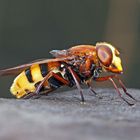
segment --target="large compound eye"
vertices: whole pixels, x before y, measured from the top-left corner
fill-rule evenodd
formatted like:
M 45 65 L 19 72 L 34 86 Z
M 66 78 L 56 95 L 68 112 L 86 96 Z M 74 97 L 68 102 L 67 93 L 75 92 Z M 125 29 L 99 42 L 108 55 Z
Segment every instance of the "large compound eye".
M 108 46 L 104 45 L 99 45 L 96 47 L 97 53 L 97 55 L 100 61 L 103 65 L 107 67 L 111 65 L 113 57 L 112 51 Z

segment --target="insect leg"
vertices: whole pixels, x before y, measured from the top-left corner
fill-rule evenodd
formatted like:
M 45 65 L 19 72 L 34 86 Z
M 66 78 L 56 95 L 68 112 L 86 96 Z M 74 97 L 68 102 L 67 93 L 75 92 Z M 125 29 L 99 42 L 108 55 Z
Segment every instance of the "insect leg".
M 44 78 L 39 84 L 35 92 L 30 93 L 24 96 L 23 98 L 26 99 L 32 98 L 33 96 L 37 96 L 38 99 L 40 97 L 39 92 L 43 85 L 49 77 L 51 73 L 48 73 Z
M 55 90 L 54 88 L 49 88 L 51 89 L 46 89 L 48 90 L 44 89 L 46 90 L 39 92 L 37 95 L 35 92 L 31 92 L 27 94 L 29 95 L 25 95 L 24 97 L 21 98 L 26 99 L 28 99 L 33 97 L 33 99 L 37 99 L 44 95 L 46 95 L 51 92 Z
M 109 78 L 112 78 L 116 75 L 112 75 L 104 77 L 99 77 L 94 80 L 100 82 L 109 80 Z
M 82 88 L 81 88 L 79 83 L 78 80 L 80 81 L 79 77 L 77 75 L 72 69 L 71 67 L 68 67 L 68 69 L 70 72 L 75 82 L 76 86 L 78 89 L 81 96 L 81 100 L 84 104 L 85 101 L 82 90 Z
M 122 95 L 119 90 L 117 86 L 113 80 L 112 78 L 116 76 L 114 75 L 110 75 L 112 76 L 100 77 L 99 77 L 95 80 L 98 81 L 103 81 L 110 80 L 115 88 L 120 97 L 129 105 L 131 106 L 135 104 L 132 103 L 130 103 L 123 97 L 122 96 Z
M 21 98 L 22 99 L 29 99 L 33 97 L 37 98 L 36 99 L 41 97 L 34 92 L 29 92 L 29 93 Z
M 49 95 L 47 94 L 55 90 L 54 88 L 51 88 L 40 92 L 39 91 L 39 95 L 43 96 L 44 95 Z
M 93 94 L 91 95 L 93 95 L 99 99 L 103 99 L 101 98 L 103 97 L 98 94 L 97 93 L 93 88 L 93 85 L 92 87 L 91 82 L 87 82 L 87 84 L 89 88 L 89 89 Z
M 61 76 L 56 73 L 52 72 L 52 76 L 63 83 L 65 85 L 69 85 L 71 83 L 69 81 L 65 79 Z
M 52 76 L 63 84 L 65 85 L 69 85 L 69 81 L 65 79 L 61 76 L 56 73 L 52 72 L 49 73 L 49 74 L 44 77 L 44 78 L 38 86 L 35 92 L 37 94 L 39 94 L 40 90 L 45 82 L 50 78 L 48 77 L 52 77 Z
M 111 81 L 115 88 L 120 97 L 129 105 L 131 106 L 135 104 L 131 103 L 130 103 L 124 98 L 123 97 L 119 90 L 117 86 L 111 77 L 110 79 L 109 77 L 110 82 Z
M 92 81 L 87 81 L 86 83 L 89 88 L 90 91 L 96 96 L 97 96 L 97 94 L 93 88 L 91 82 Z
M 115 77 L 118 81 L 123 90 L 125 94 L 134 100 L 137 101 L 131 94 L 127 92 L 127 89 L 124 84 L 121 80 L 120 78 L 119 80 L 119 78 L 116 74 Z
M 48 94 L 48 91 L 45 92 L 41 92 L 40 94 L 40 91 L 45 82 L 49 79 L 49 77 L 53 76 L 54 78 L 60 81 L 62 81 L 60 82 L 66 85 L 69 85 L 69 82 L 65 79 L 59 75 L 53 72 L 51 72 L 47 74 L 44 78 L 39 84 L 37 87 L 36 91 L 32 93 L 27 94 L 29 95 L 24 96 L 24 99 L 26 99 L 30 98 L 34 96 L 37 96 L 38 99 L 40 96 L 40 95 L 44 95 L 42 94 L 47 92 Z M 51 87 L 49 92 L 53 90 L 52 89 Z

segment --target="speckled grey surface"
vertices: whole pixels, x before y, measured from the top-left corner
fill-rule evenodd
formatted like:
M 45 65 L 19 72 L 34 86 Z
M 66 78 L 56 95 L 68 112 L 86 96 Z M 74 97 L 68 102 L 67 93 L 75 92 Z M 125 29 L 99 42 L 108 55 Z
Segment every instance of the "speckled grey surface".
M 102 100 L 88 94 L 88 90 L 84 90 L 85 100 L 86 98 L 86 104 L 80 104 L 79 97 L 77 90 L 59 93 L 54 93 L 40 99 L 29 100 L 7 99 L 0 99 L 0 140 L 62 140 L 121 140 L 140 140 L 140 103 L 138 102 L 133 106 L 128 106 L 125 102 L 121 100 L 113 89 L 97 89 L 97 91 L 102 98 Z M 140 91 L 135 89 L 129 89 L 129 92 L 139 100 L 140 100 Z

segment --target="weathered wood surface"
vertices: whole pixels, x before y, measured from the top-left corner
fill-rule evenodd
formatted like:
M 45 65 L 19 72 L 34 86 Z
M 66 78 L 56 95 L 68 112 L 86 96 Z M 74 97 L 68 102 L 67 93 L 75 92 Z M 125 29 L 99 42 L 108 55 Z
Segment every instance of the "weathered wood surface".
M 140 140 L 140 103 L 138 102 L 133 106 L 129 106 L 122 100 L 118 96 L 114 89 L 97 89 L 98 95 L 102 96 L 102 100 L 88 94 L 88 90 L 84 90 L 85 100 L 86 98 L 86 104 L 80 104 L 79 95 L 77 91 L 78 90 L 74 90 L 66 92 L 50 94 L 49 96 L 43 97 L 40 99 L 29 100 L 7 99 L 0 99 L 0 140 L 23 140 L 27 139 L 34 140 L 95 140 L 117 140 L 121 139 L 126 140 Z M 140 101 L 140 91 L 135 89 L 129 89 L 130 93 Z

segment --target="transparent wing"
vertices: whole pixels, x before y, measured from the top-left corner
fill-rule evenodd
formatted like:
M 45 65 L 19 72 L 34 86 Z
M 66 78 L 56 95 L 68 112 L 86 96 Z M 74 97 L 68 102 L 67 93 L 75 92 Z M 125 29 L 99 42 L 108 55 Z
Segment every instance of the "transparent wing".
M 48 53 L 52 54 L 54 57 L 58 58 L 68 56 L 68 51 L 66 50 L 53 50 Z
M 69 60 L 73 59 L 75 57 L 65 57 L 61 58 L 57 58 L 51 59 L 46 59 L 36 60 L 30 63 L 25 64 L 10 68 L 6 69 L 4 69 L 0 70 L 0 76 L 12 75 L 16 75 L 22 72 L 22 71 L 35 64 L 42 64 L 54 62 L 58 62 L 62 61 Z

